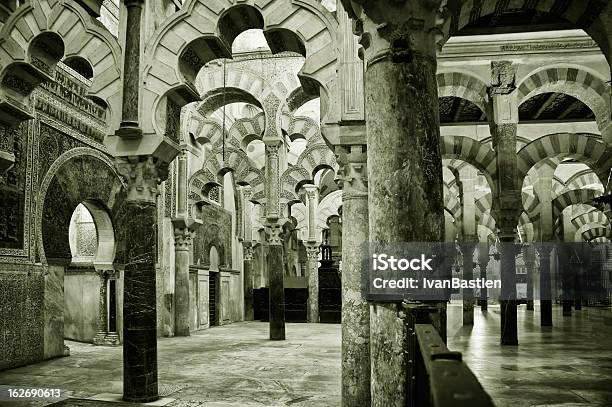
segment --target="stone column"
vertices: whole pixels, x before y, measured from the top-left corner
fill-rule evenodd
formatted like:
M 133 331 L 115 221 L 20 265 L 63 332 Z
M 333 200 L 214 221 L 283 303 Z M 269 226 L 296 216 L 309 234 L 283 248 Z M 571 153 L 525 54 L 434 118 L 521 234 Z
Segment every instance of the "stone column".
M 195 232 L 184 225 L 178 225 L 175 220 L 174 236 L 175 244 L 175 270 L 174 305 L 174 336 L 190 336 L 190 302 L 189 279 L 190 254 L 192 249 Z
M 108 272 L 109 284 L 109 291 L 108 302 L 109 300 L 108 313 L 109 317 L 108 320 L 108 333 L 106 337 L 106 344 L 115 346 L 119 344 L 119 336 L 117 332 L 117 291 L 116 286 L 118 275 L 118 270 L 113 270 Z
M 516 261 L 517 247 L 515 242 L 516 236 L 516 229 L 501 225 L 499 234 L 500 242 L 500 260 L 501 264 L 500 271 L 502 288 L 500 302 L 501 324 L 501 345 L 518 345 L 517 316 L 516 281 Z
M 489 251 L 489 245 L 486 243 L 482 243 L 479 245 L 478 258 L 478 262 L 480 270 L 480 278 L 487 279 L 487 267 L 490 260 Z M 488 311 L 488 289 L 485 287 L 481 288 L 479 304 L 481 308 L 481 311 Z
M 94 337 L 92 342 L 96 345 L 104 345 L 106 336 L 108 332 L 107 305 L 107 285 L 108 287 L 107 270 L 96 270 L 100 278 L 99 300 L 98 323 L 98 333 Z
M 537 249 L 539 257 L 540 290 L 540 306 L 541 326 L 553 326 L 552 317 L 552 295 L 551 284 L 550 261 L 550 256 L 552 249 L 552 244 L 543 243 L 539 245 Z
M 318 268 L 319 250 L 320 244 L 317 242 L 305 242 L 304 244 L 306 248 L 307 256 L 308 289 L 308 300 L 307 319 L 309 323 L 319 323 L 319 289 Z
M 365 78 L 369 219 L 369 240 L 373 242 L 444 242 L 444 234 L 442 162 L 440 151 L 438 96 L 436 76 L 436 41 L 437 25 L 443 22 L 439 1 L 410 0 L 403 2 L 383 0 L 364 3 L 362 7 L 352 8 L 353 2 L 343 1 L 344 6 L 358 19 L 355 25 L 362 35 L 361 42 L 365 50 L 366 71 Z M 407 325 L 407 315 L 402 304 L 377 302 L 370 306 L 371 388 L 371 405 L 388 407 L 405 406 L 409 398 L 406 348 L 410 335 Z M 445 316 L 434 319 L 444 322 L 436 326 L 445 337 Z M 440 308 L 440 313 L 445 315 L 445 302 Z
M 468 280 L 472 280 L 474 276 L 474 264 L 473 257 L 476 244 L 475 242 L 466 242 L 461 245 L 461 249 L 463 254 L 463 279 Z M 474 290 L 470 288 L 462 288 L 463 306 L 463 325 L 474 325 Z
M 518 222 L 522 207 L 521 185 L 517 176 L 518 172 L 517 153 L 518 100 L 515 79 L 517 67 L 510 61 L 492 61 L 491 66 L 491 86 L 489 90 L 490 105 L 489 110 L 490 128 L 497 161 L 497 182 L 494 186 L 492 213 L 500 230 L 499 235 L 501 246 L 501 266 L 502 296 L 500 300 L 501 312 L 501 345 L 518 345 L 517 328 L 516 273 L 516 250 L 514 243 L 516 239 Z
M 118 157 L 117 167 L 119 174 L 123 176 L 127 185 L 127 197 L 121 215 L 120 221 L 125 232 L 125 254 L 123 328 L 124 400 L 132 402 L 150 402 L 158 399 L 157 368 L 156 294 L 157 216 L 157 206 L 158 184 L 168 176 L 168 164 L 151 156 Z
M 243 242 L 243 286 L 245 321 L 254 321 L 254 306 L 253 283 L 252 263 L 254 250 L 250 242 Z
M 134 138 L 138 138 L 142 136 L 142 131 L 139 125 L 139 98 L 140 76 L 140 53 L 141 31 L 141 17 L 144 0 L 124 0 L 127 12 L 126 39 L 124 55 L 123 68 L 122 119 L 120 128 L 116 134 L 126 139 Z
M 338 158 L 340 185 L 342 189 L 342 329 L 342 407 L 370 406 L 370 324 L 369 305 L 361 296 L 362 263 L 361 258 L 364 244 L 368 242 L 368 196 L 366 147 L 363 145 L 336 147 L 336 154 Z
M 529 246 L 523 248 L 523 256 L 526 268 L 527 274 L 527 297 L 526 310 L 530 311 L 534 311 L 534 292 L 533 281 L 534 277 L 535 257 L 535 252 L 533 246 L 529 245 Z
M 283 265 L 282 226 L 279 221 L 280 213 L 279 197 L 280 193 L 280 174 L 279 149 L 282 141 L 274 140 L 265 144 L 266 162 L 266 221 L 264 227 L 268 240 L 268 262 L 267 266 L 269 278 L 269 308 L 270 340 L 285 340 L 284 287 L 283 274 Z

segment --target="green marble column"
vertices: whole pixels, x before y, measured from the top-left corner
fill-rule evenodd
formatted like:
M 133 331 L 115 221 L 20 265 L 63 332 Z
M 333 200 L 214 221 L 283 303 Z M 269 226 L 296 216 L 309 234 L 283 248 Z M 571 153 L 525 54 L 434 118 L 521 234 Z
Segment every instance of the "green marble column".
M 254 307 L 253 284 L 252 266 L 253 254 L 253 248 L 250 243 L 243 243 L 243 284 L 244 306 L 244 315 L 245 321 L 254 321 Z
M 319 266 L 319 250 L 320 244 L 317 242 L 305 242 L 307 257 L 308 283 L 308 296 L 307 319 L 308 323 L 319 323 L 319 280 L 318 276 Z
M 551 288 L 550 257 L 552 249 L 552 244 L 548 244 L 544 243 L 539 245 L 537 250 L 539 255 L 540 281 L 540 322 L 541 326 L 553 326 L 552 315 L 552 292 Z
M 158 399 L 156 301 L 156 296 L 157 214 L 156 198 L 158 193 L 157 186 L 161 180 L 167 178 L 167 164 L 149 156 L 117 158 L 117 168 L 120 175 L 125 179 L 128 191 L 124 209 L 119 220 L 125 233 L 125 260 L 124 283 L 123 324 L 123 345 L 124 383 L 123 400 L 133 402 L 150 402 Z
M 463 306 L 462 321 L 464 325 L 474 325 L 474 290 L 470 288 L 462 288 Z M 468 280 L 472 280 L 474 276 L 474 263 L 473 256 L 476 243 L 466 243 L 461 244 L 461 248 L 463 256 L 463 279 Z
M 175 249 L 175 281 L 174 304 L 174 336 L 190 336 L 191 327 L 190 326 L 190 308 L 189 275 L 190 253 L 193 243 L 194 232 L 186 227 L 180 227 L 174 229 Z

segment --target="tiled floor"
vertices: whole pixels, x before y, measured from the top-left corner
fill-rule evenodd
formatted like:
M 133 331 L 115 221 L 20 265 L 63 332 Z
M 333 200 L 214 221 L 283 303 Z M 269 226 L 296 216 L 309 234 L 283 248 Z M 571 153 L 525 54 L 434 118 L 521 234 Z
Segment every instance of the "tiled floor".
M 267 340 L 268 324 L 256 322 L 233 324 L 204 331 L 188 338 L 160 338 L 158 342 L 160 393 L 165 396 L 164 404 L 168 406 L 236 407 L 267 406 L 340 406 L 340 326 L 319 324 L 287 324 L 287 342 L 271 342 Z M 584 309 L 565 319 L 555 310 L 555 328 L 542 330 L 539 326 L 539 313 L 525 311 L 524 306 L 519 310 L 520 346 L 516 348 L 499 347 L 499 309 L 492 306 L 486 315 L 476 308 L 474 328 L 468 329 L 460 326 L 461 307 L 453 304 L 449 309 L 449 348 L 462 351 L 465 359 L 494 399 L 498 407 L 547 406 L 612 406 L 612 310 Z M 122 391 L 121 348 L 96 347 L 92 345 L 69 342 L 71 356 L 0 373 L 0 385 L 58 386 L 64 389 L 73 397 L 87 398 L 98 395 L 100 399 L 109 399 Z M 47 403 L 40 402 L 20 405 L 41 406 Z

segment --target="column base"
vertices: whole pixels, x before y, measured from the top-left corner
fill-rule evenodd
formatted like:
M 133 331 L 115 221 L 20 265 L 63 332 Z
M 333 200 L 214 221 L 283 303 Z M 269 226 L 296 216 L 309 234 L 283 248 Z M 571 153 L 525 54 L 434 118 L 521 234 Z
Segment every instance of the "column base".
M 115 332 L 108 333 L 104 332 L 99 332 L 93 339 L 94 345 L 103 346 L 119 346 L 119 335 Z
M 94 336 L 93 341 L 94 345 L 105 345 L 105 343 L 104 343 L 107 333 L 105 332 L 99 332 Z

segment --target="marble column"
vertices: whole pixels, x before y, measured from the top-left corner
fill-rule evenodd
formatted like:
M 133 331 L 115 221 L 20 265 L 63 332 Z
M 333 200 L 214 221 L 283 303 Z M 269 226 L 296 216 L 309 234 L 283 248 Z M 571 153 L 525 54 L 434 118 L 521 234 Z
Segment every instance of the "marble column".
M 395 0 L 368 1 L 364 7 L 352 8 L 352 13 L 360 20 L 356 26 L 362 36 L 366 66 L 365 80 L 369 222 L 369 240 L 373 242 L 444 242 L 444 231 L 442 163 L 440 145 L 436 50 L 437 24 L 444 21 L 434 2 L 407 0 L 400 8 Z M 405 406 L 409 398 L 407 370 L 408 361 L 406 347 L 410 337 L 404 305 L 398 302 L 375 302 L 370 309 L 371 405 L 388 407 Z M 436 326 L 445 338 L 445 326 Z M 342 2 L 348 10 L 354 2 Z M 446 309 L 442 305 L 439 312 L 444 313 Z M 435 319 L 446 321 L 443 317 Z
M 158 183 L 167 178 L 168 164 L 150 156 L 133 156 L 117 158 L 117 171 L 127 183 L 127 197 L 119 220 L 125 233 L 125 261 L 124 284 L 123 325 L 123 343 L 124 383 L 123 400 L 133 402 L 150 402 L 158 399 L 157 360 L 156 299 L 157 207 Z
M 307 258 L 308 286 L 308 298 L 307 321 L 310 323 L 319 323 L 319 281 L 318 277 L 319 255 L 319 250 L 320 244 L 315 241 L 313 242 L 305 242 L 304 244 L 306 248 Z
M 500 271 L 502 288 L 500 300 L 501 340 L 501 345 L 518 345 L 517 314 L 516 279 L 516 263 L 517 247 L 515 242 L 516 234 L 515 230 L 502 226 L 499 236 L 500 240 L 500 258 L 501 266 Z
M 474 276 L 474 262 L 473 257 L 476 246 L 476 242 L 464 242 L 461 246 L 463 257 L 463 280 L 472 280 Z M 470 288 L 462 288 L 463 306 L 462 320 L 464 325 L 474 325 L 474 290 Z
M 550 265 L 550 257 L 552 249 L 552 244 L 547 244 L 545 243 L 538 246 L 537 250 L 539 257 L 540 290 L 540 310 L 541 326 L 553 326 L 552 315 L 552 298 Z
M 365 145 L 336 147 L 336 154 L 338 158 L 340 185 L 342 189 L 342 407 L 370 406 L 370 324 L 369 304 L 362 298 L 361 291 L 363 245 L 368 242 L 369 227 L 368 219 L 367 156 Z
M 243 284 L 244 306 L 244 317 L 245 321 L 254 321 L 254 306 L 253 283 L 253 275 L 252 271 L 253 255 L 254 250 L 250 242 L 243 242 Z
M 272 140 L 265 143 L 266 165 L 266 219 L 264 227 L 268 240 L 268 261 L 267 265 L 269 281 L 269 310 L 270 340 L 285 340 L 284 285 L 283 243 L 282 234 L 282 226 L 279 220 L 280 216 L 280 204 L 279 200 L 280 182 L 280 165 L 279 150 L 283 142 L 276 140 Z
M 499 229 L 501 263 L 502 294 L 500 301 L 501 311 L 501 345 L 518 345 L 517 328 L 516 273 L 516 250 L 514 243 L 516 239 L 518 222 L 522 209 L 521 185 L 517 176 L 518 172 L 517 152 L 518 100 L 516 82 L 516 74 L 517 66 L 510 61 L 492 61 L 491 66 L 491 86 L 488 90 L 490 102 L 489 110 L 490 129 L 492 137 L 492 142 L 496 155 L 497 178 L 494 187 L 492 215 L 495 219 Z
M 123 69 L 122 118 L 120 128 L 116 134 L 126 139 L 133 139 L 142 137 L 142 131 L 139 125 L 139 102 L 140 68 L 141 18 L 144 0 L 124 0 L 126 7 L 127 15 L 125 47 Z
M 490 260 L 489 249 L 489 245 L 486 243 L 482 243 L 479 245 L 478 258 L 478 263 L 480 270 L 480 278 L 487 279 L 487 267 Z M 480 293 L 480 297 L 479 304 L 481 308 L 481 311 L 488 311 L 488 290 L 486 287 L 482 287 Z
M 523 256 L 526 268 L 527 276 L 527 291 L 526 293 L 527 297 L 526 310 L 530 311 L 534 311 L 534 288 L 533 279 L 534 281 L 535 254 L 533 246 L 529 245 L 529 246 L 523 248 Z
M 174 299 L 174 336 L 190 336 L 190 303 L 189 280 L 190 255 L 193 244 L 194 231 L 187 227 L 174 227 L 175 253 L 175 276 Z
M 107 293 L 108 280 L 107 277 L 107 270 L 96 270 L 100 278 L 99 300 L 98 321 L 98 333 L 94 336 L 93 341 L 94 345 L 104 345 L 106 336 L 108 332 Z
M 108 309 L 108 333 L 105 340 L 106 344 L 114 346 L 119 344 L 119 336 L 117 330 L 117 280 L 119 272 L 117 270 L 113 270 L 108 273 L 109 282 Z

